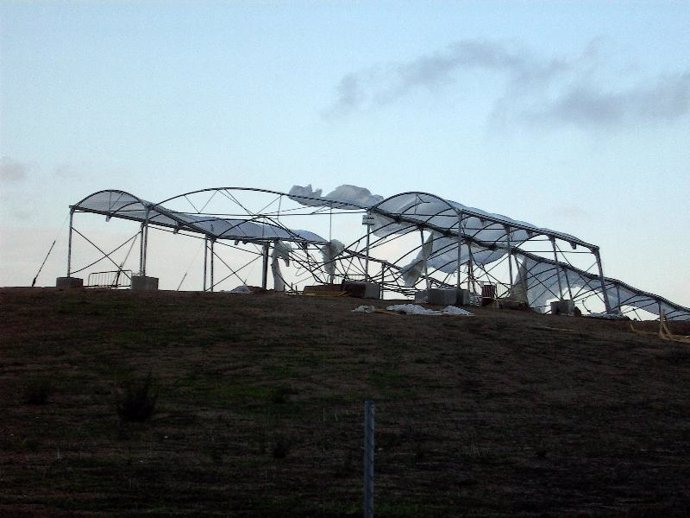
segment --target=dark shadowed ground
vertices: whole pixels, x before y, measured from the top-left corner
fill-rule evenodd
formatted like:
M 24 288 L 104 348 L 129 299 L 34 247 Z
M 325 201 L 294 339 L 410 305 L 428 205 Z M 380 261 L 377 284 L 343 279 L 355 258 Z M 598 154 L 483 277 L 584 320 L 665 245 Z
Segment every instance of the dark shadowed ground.
M 0 289 L 0 516 L 167 516 L 359 516 L 362 497 L 363 401 L 374 399 L 377 413 L 376 516 L 685 516 L 690 510 L 690 347 L 632 333 L 626 323 L 478 308 L 474 317 L 422 317 L 351 313 L 362 300 L 296 296 L 34 289 Z M 128 391 L 139 387 L 150 372 L 157 411 L 143 423 L 120 418 L 116 409 Z M 690 333 L 689 325 L 671 324 L 674 333 Z

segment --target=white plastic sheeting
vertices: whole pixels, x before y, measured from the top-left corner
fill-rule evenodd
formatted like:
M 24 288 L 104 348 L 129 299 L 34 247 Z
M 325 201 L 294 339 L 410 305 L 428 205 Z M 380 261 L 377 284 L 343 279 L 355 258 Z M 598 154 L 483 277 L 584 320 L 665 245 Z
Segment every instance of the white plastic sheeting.
M 592 295 L 603 296 L 602 284 L 599 277 L 591 273 L 583 271 L 566 264 L 549 260 L 525 253 L 520 253 L 521 263 L 515 285 L 526 291 L 528 303 L 530 307 L 544 311 L 548 301 L 563 297 L 576 300 L 584 299 Z M 670 320 L 690 320 L 690 309 L 675 304 L 659 296 L 632 287 L 616 279 L 604 278 L 604 284 L 612 312 L 620 313 L 626 308 L 635 308 L 658 316 L 662 311 Z M 559 275 L 561 288 L 564 293 L 559 293 Z
M 346 246 L 341 242 L 337 240 L 332 240 L 321 246 L 321 251 L 323 258 L 324 269 L 329 276 L 335 275 L 335 261 L 338 255 L 342 253 Z
M 349 210 L 355 210 L 374 205 L 382 201 L 382 196 L 372 194 L 368 189 L 351 185 L 342 185 L 338 187 L 326 196 L 322 196 L 322 190 L 318 189 L 314 190 L 310 184 L 306 186 L 300 186 L 296 185 L 291 188 L 289 192 L 290 199 L 307 206 L 321 207 L 319 206 L 331 207 Z
M 73 210 L 103 214 L 110 217 L 132 220 L 170 228 L 202 234 L 214 239 L 223 239 L 245 241 L 275 241 L 275 240 L 324 244 L 326 240 L 313 232 L 302 230 L 292 230 L 267 221 L 262 221 L 258 218 L 228 218 L 175 211 L 168 209 L 162 205 L 143 200 L 123 191 L 107 190 L 94 193 L 72 206 Z
M 436 310 L 425 308 L 422 306 L 414 304 L 402 304 L 398 305 L 392 305 L 385 308 L 389 311 L 395 312 L 407 315 L 439 316 L 443 315 L 450 316 L 473 316 L 472 313 L 456 306 L 447 306 L 441 310 Z
M 280 292 L 285 291 L 286 282 L 281 272 L 279 260 L 283 260 L 286 266 L 290 266 L 290 253 L 292 252 L 292 248 L 288 243 L 284 243 L 280 241 L 276 241 L 273 245 L 271 256 L 272 257 L 271 266 L 274 282 L 274 290 Z
M 471 260 L 473 264 L 484 266 L 504 258 L 510 247 L 517 247 L 539 234 L 567 241 L 574 247 L 578 245 L 592 249 L 597 247 L 571 235 L 546 229 L 501 215 L 466 206 L 457 202 L 426 193 L 413 192 L 399 194 L 386 199 L 371 194 L 367 189 L 348 185 L 340 186 L 323 198 L 320 189 L 314 191 L 309 184 L 307 187 L 293 186 L 290 193 L 292 199 L 308 206 L 332 206 L 335 201 L 340 209 L 366 209 L 375 218 L 371 233 L 380 238 L 407 234 L 421 227 L 427 231 L 427 236 L 416 257 L 402 269 L 403 278 L 406 286 L 413 286 L 427 269 L 437 270 L 446 273 L 456 272 L 459 265 Z

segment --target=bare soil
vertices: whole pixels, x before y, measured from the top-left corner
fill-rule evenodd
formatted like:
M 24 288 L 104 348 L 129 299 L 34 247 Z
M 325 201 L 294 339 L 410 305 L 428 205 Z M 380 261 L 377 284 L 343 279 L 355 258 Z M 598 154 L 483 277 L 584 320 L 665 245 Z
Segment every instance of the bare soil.
M 363 402 L 370 398 L 376 405 L 375 507 L 377 516 L 686 516 L 690 514 L 690 346 L 632 333 L 628 323 L 473 307 L 474 317 L 433 317 L 351 313 L 361 299 L 258 294 L 248 295 L 90 290 L 2 289 L 0 295 L 0 516 L 360 516 L 362 504 Z M 136 388 L 150 372 L 156 397 L 154 416 L 140 423 L 119 417 L 117 407 L 127 389 Z M 690 326 L 672 322 L 672 332 L 688 335 Z

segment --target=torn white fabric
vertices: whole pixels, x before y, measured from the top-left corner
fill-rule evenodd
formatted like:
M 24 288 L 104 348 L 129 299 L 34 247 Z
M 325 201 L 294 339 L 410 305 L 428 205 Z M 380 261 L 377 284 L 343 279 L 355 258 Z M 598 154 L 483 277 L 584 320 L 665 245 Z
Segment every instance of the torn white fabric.
M 352 312 L 359 313 L 371 313 L 375 312 L 376 308 L 372 305 L 361 305 L 356 308 L 352 310 Z
M 274 290 L 280 292 L 285 291 L 285 281 L 282 275 L 280 267 L 279 260 L 283 260 L 286 266 L 289 266 L 290 262 L 290 252 L 292 251 L 292 247 L 288 244 L 277 240 L 273 245 L 271 266 L 274 282 Z
M 324 267 L 327 274 L 332 278 L 335 274 L 335 267 L 336 263 L 335 261 L 338 255 L 345 249 L 345 245 L 341 242 L 337 240 L 332 240 L 321 247 L 321 252 L 323 257 Z
M 381 202 L 384 198 L 381 196 L 373 194 L 366 188 L 346 184 L 338 186 L 335 190 L 322 197 L 322 189 L 318 189 L 314 190 L 310 184 L 306 186 L 293 185 L 288 194 L 289 198 L 303 205 L 319 207 L 320 206 L 326 206 L 349 210 L 353 210 L 369 207 Z
M 415 304 L 402 304 L 400 305 L 393 305 L 386 307 L 387 310 L 403 314 L 412 315 L 437 316 L 443 315 L 456 316 L 473 316 L 472 313 L 460 308 L 453 306 L 448 306 L 441 310 L 431 310 Z
M 455 306 L 447 306 L 441 311 L 444 315 L 457 316 L 474 316 L 471 312 Z

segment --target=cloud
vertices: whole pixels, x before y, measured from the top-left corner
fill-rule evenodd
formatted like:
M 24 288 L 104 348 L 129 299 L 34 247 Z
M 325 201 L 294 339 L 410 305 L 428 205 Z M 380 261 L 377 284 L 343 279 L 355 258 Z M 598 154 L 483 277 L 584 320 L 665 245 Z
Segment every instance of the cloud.
M 452 95 L 452 87 L 469 74 L 483 74 L 488 84 L 499 81 L 499 94 L 492 100 L 493 106 L 488 118 L 495 122 L 512 120 L 523 123 L 556 123 L 578 125 L 608 125 L 629 122 L 647 122 L 668 121 L 687 115 L 690 110 L 690 72 L 634 80 L 631 70 L 619 71 L 605 59 L 603 41 L 595 38 L 577 55 L 552 57 L 536 55 L 518 45 L 486 40 L 465 40 L 452 43 L 442 50 L 419 56 L 409 61 L 375 66 L 344 75 L 336 87 L 336 97 L 330 108 L 323 113 L 326 118 L 333 118 L 401 102 L 413 92 L 420 90 L 428 91 L 442 102 Z
M 544 121 L 554 120 L 579 125 L 610 125 L 622 123 L 648 122 L 677 119 L 687 114 L 690 108 L 690 72 L 679 75 L 661 78 L 651 85 L 641 84 L 624 90 L 606 91 L 592 84 L 579 85 L 563 92 L 561 96 L 550 103 L 546 103 L 544 109 L 526 114 L 529 118 Z
M 28 173 L 30 169 L 28 165 L 17 162 L 8 157 L 4 156 L 0 160 L 0 180 L 3 184 L 20 183 L 24 181 L 28 178 Z

